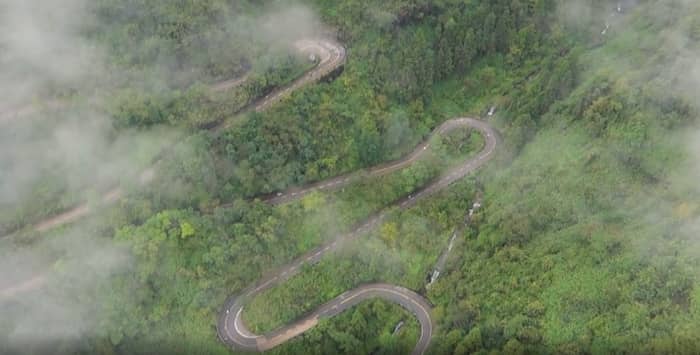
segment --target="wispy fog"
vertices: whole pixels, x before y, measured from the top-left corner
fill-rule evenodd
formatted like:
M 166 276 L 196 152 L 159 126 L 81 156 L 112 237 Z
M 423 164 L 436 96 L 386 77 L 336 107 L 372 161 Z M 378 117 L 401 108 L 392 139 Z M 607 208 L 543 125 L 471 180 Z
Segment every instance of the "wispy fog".
M 259 19 L 254 20 L 258 23 L 254 26 L 261 30 L 258 34 L 262 36 L 259 40 L 271 43 L 287 46 L 294 41 L 303 38 L 311 36 L 322 31 L 322 25 L 317 16 L 310 8 L 296 4 L 285 3 L 284 5 L 277 5 Z
M 110 90 L 108 79 L 124 77 L 133 78 L 133 72 L 120 76 L 120 68 L 110 61 L 108 51 L 86 37 L 84 31 L 95 26 L 95 16 L 91 13 L 90 0 L 0 0 L 0 141 L 0 216 L 0 236 L 17 220 L 6 216 L 46 218 L 87 198 L 98 199 L 100 194 L 124 179 L 135 176 L 148 165 L 154 154 L 183 134 L 173 129 L 117 130 L 102 105 L 104 100 L 99 96 Z M 128 253 L 119 248 L 97 228 L 89 228 L 80 225 L 39 237 L 34 242 L 0 238 L 0 353 L 31 350 L 44 351 L 41 347 L 56 341 L 71 341 L 95 335 L 104 301 L 93 297 L 112 273 L 127 270 L 131 263 Z M 289 48 L 292 40 L 315 33 L 320 27 L 317 17 L 307 7 L 295 5 L 274 6 L 257 18 L 240 19 L 249 27 L 251 41 L 267 41 L 271 49 Z M 125 85 L 153 87 L 136 80 Z M 218 48 L 204 48 L 203 53 L 217 53 Z M 156 73 L 165 77 L 170 73 Z
M 3 315 L 0 325 L 0 353 L 23 353 L 57 351 L 56 346 L 79 343 L 85 337 L 93 336 L 100 320 L 100 310 L 102 303 L 97 297 L 98 286 L 105 285 L 110 275 L 128 266 L 130 258 L 126 252 L 115 247 L 111 241 L 95 236 L 91 230 L 86 228 L 77 228 L 64 232 L 58 239 L 45 239 L 35 244 L 31 250 L 14 250 L 5 243 L 0 244 L 0 311 Z
M 0 110 L 43 97 L 55 90 L 66 94 L 71 88 L 82 86 L 101 69 L 100 52 L 93 46 L 80 39 L 81 21 L 83 17 L 86 1 L 80 0 L 40 1 L 34 0 L 0 0 L 0 69 L 0 95 L 3 99 Z
M 607 73 L 633 90 L 639 88 L 650 91 L 644 94 L 659 97 L 659 102 L 669 102 L 689 104 L 698 111 L 700 99 L 700 2 L 692 0 L 673 0 L 651 1 L 629 0 L 579 0 L 560 2 L 559 15 L 563 24 L 588 35 L 590 48 L 602 48 L 590 53 L 593 68 L 605 68 Z M 649 194 L 642 198 L 645 202 L 644 206 L 649 206 L 640 218 L 650 225 L 668 225 L 672 217 L 679 220 L 684 227 L 680 229 L 694 236 L 700 228 L 699 207 L 695 201 L 700 192 L 700 135 L 700 129 L 684 127 L 684 131 L 670 133 L 669 143 L 678 155 L 663 168 L 671 187 L 663 193 Z M 666 147 L 656 146 L 651 149 L 670 149 Z
M 105 68 L 102 51 L 81 37 L 81 21 L 88 19 L 84 0 L 41 1 L 37 0 L 0 0 L 0 98 L 0 115 L 5 114 L 0 122 L 0 208 L 6 216 L 12 211 L 22 214 L 26 205 L 41 211 L 44 196 L 51 195 L 51 184 L 58 186 L 57 194 L 86 190 L 93 185 L 98 186 L 118 181 L 119 177 L 135 173 L 144 162 L 141 154 L 159 144 L 164 144 L 167 136 L 153 133 L 128 133 L 116 135 L 111 126 L 110 119 L 88 102 L 77 102 L 56 107 L 46 103 L 58 97 L 65 97 L 76 91 L 88 92 L 94 87 L 100 72 Z M 99 303 L 90 296 L 97 282 L 127 264 L 128 256 L 106 240 L 86 229 L 81 231 L 71 230 L 28 245 L 13 245 L 12 240 L 3 240 L 0 246 L 0 353 L 43 351 L 53 340 L 76 340 L 93 329 L 98 318 L 95 311 Z M 28 104 L 33 106 L 32 110 L 12 114 L 14 110 Z M 65 196 L 67 206 L 71 199 Z

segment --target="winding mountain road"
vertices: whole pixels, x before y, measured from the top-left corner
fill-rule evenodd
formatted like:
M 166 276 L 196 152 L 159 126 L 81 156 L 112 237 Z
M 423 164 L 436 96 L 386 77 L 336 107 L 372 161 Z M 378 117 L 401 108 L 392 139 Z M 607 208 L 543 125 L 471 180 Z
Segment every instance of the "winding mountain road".
M 373 298 L 380 298 L 399 304 L 415 315 L 421 326 L 421 335 L 412 354 L 423 354 L 429 345 L 434 324 L 430 314 L 431 307 L 429 302 L 422 296 L 403 287 L 387 284 L 376 284 L 364 285 L 344 293 L 320 307 L 309 315 L 277 330 L 265 335 L 254 335 L 246 328 L 241 319 L 241 314 L 246 302 L 260 293 L 285 281 L 299 272 L 304 264 L 315 264 L 326 254 L 335 250 L 342 244 L 359 237 L 381 223 L 392 208 L 406 209 L 415 205 L 418 201 L 431 195 L 472 173 L 478 169 L 492 158 L 500 141 L 499 133 L 486 122 L 471 118 L 455 118 L 447 121 L 434 130 L 431 136 L 447 133 L 458 128 L 470 128 L 478 130 L 485 139 L 484 147 L 476 156 L 449 170 L 440 177 L 418 191 L 400 199 L 381 211 L 372 215 L 362 223 L 354 227 L 351 232 L 337 236 L 331 241 L 310 251 L 294 261 L 273 272 L 238 294 L 228 298 L 221 312 L 217 326 L 219 337 L 223 342 L 234 348 L 249 351 L 265 351 L 283 343 L 315 326 L 321 319 L 331 317 L 365 300 Z M 410 165 L 420 158 L 429 147 L 431 139 L 428 139 L 403 159 L 370 169 L 364 173 L 354 173 L 336 177 L 301 188 L 276 194 L 265 199 L 269 203 L 276 204 L 288 202 L 300 198 L 313 191 L 339 188 L 366 176 L 373 177 L 384 175 Z
M 385 209 L 373 214 L 364 221 L 353 228 L 351 232 L 339 235 L 331 241 L 308 252 L 289 264 L 280 268 L 239 293 L 228 298 L 219 316 L 217 327 L 218 335 L 222 342 L 235 349 L 250 351 L 264 351 L 280 345 L 312 328 L 322 319 L 332 317 L 368 299 L 380 298 L 400 305 L 416 316 L 421 328 L 420 336 L 412 354 L 423 354 L 429 346 L 433 333 L 434 324 L 429 301 L 415 292 L 400 286 L 380 283 L 363 285 L 345 292 L 304 317 L 275 331 L 262 335 L 253 334 L 244 326 L 241 316 L 246 303 L 260 293 L 282 283 L 300 272 L 303 265 L 317 263 L 327 254 L 337 249 L 343 244 L 361 236 L 381 223 L 393 208 L 407 209 L 413 206 L 420 200 L 434 194 L 477 170 L 492 158 L 500 140 L 498 132 L 486 122 L 471 118 L 457 118 L 446 121 L 435 129 L 429 138 L 415 148 L 413 152 L 401 159 L 358 172 L 338 176 L 319 182 L 264 196 L 263 200 L 272 204 L 281 204 L 301 198 L 312 191 L 336 189 L 365 178 L 385 175 L 413 164 L 428 150 L 432 136 L 444 134 L 459 128 L 477 129 L 485 139 L 484 147 L 478 154 L 446 172 L 437 179 L 415 192 L 396 201 Z M 311 70 L 290 84 L 256 101 L 248 108 L 257 111 L 264 110 L 303 86 L 323 78 L 343 65 L 346 58 L 345 48 L 336 42 L 328 39 L 299 40 L 295 45 L 300 52 L 317 54 L 320 62 Z M 85 204 L 33 226 L 36 231 L 43 231 L 78 220 L 92 212 L 92 208 Z M 25 284 L 8 289 L 4 293 L 13 295 L 42 283 L 43 277 L 39 275 Z M 244 78 L 219 83 L 211 87 L 213 91 L 226 90 L 246 82 Z M 115 202 L 124 196 L 124 192 L 117 188 L 103 195 L 103 203 Z M 155 178 L 155 170 L 151 168 L 143 172 L 140 177 L 141 184 L 146 184 Z M 217 131 L 226 127 L 224 123 L 213 128 Z
M 293 44 L 297 51 L 303 54 L 315 54 L 319 59 L 318 63 L 310 70 L 290 84 L 254 101 L 246 110 L 261 111 L 282 100 L 301 87 L 320 80 L 343 65 L 346 58 L 345 48 L 333 40 L 324 38 L 298 40 Z M 44 232 L 74 222 L 87 216 L 94 211 L 95 205 L 83 203 L 44 220 L 38 222 L 30 228 L 37 232 Z M 99 205 L 104 206 L 115 202 L 124 197 L 125 191 L 119 187 L 115 187 L 101 196 Z M 241 78 L 229 80 L 212 85 L 211 90 L 215 92 L 229 90 L 245 83 L 248 75 Z M 146 185 L 155 178 L 155 168 L 151 167 L 145 170 L 138 176 L 138 180 L 141 185 Z M 32 106 L 10 112 L 0 113 L 0 117 L 15 118 L 33 111 Z M 228 122 L 223 121 L 210 129 L 213 131 L 221 131 L 229 126 Z M 52 101 L 47 106 L 54 108 L 60 107 L 60 103 Z M 0 237 L 8 237 L 12 233 Z

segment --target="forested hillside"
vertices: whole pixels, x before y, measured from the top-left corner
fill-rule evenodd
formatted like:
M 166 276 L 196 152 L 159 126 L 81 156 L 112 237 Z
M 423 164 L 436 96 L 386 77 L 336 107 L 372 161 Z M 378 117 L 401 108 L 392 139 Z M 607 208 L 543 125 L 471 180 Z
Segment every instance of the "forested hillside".
M 452 117 L 487 118 L 503 135 L 497 157 L 475 174 L 406 210 L 391 208 L 383 223 L 286 282 L 262 293 L 245 306 L 244 320 L 254 332 L 267 332 L 302 316 L 353 287 L 370 282 L 394 283 L 424 294 L 432 304 L 436 328 L 428 353 L 696 353 L 700 347 L 700 310 L 697 163 L 697 56 L 700 45 L 700 7 L 691 1 L 521 0 L 302 1 L 291 4 L 235 0 L 178 1 L 98 0 L 81 7 L 86 19 L 78 34 L 81 41 L 99 49 L 100 67 L 78 85 L 57 82 L 44 96 L 70 103 L 56 114 L 45 105 L 26 119 L 2 125 L 0 140 L 23 155 L 0 153 L 0 165 L 10 182 L 0 188 L 0 232 L 20 231 L 0 240 L 0 256 L 15 269 L 13 282 L 41 275 L 45 283 L 21 297 L 0 298 L 0 352 L 54 351 L 86 354 L 229 353 L 216 334 L 217 315 L 226 298 L 420 188 L 483 147 L 485 137 L 466 129 L 432 139 L 425 156 L 409 167 L 383 176 L 362 178 L 342 189 L 314 192 L 297 201 L 278 205 L 266 204 L 260 197 L 346 173 L 355 172 L 405 156 L 436 127 Z M 271 351 L 275 353 L 407 353 L 414 347 L 420 330 L 411 313 L 384 301 L 368 301 Z M 255 100 L 294 80 L 315 65 L 291 48 L 295 35 L 335 36 L 348 50 L 343 70 L 317 83 L 303 87 L 278 104 L 258 113 L 243 110 Z M 96 207 L 99 194 L 116 184 L 126 190 L 126 197 L 75 223 L 41 233 L 32 224 L 87 199 Z M 81 159 L 44 158 L 31 144 L 50 150 L 53 143 L 80 139 L 64 127 L 83 127 L 100 116 L 98 128 L 86 130 L 99 144 L 74 151 Z M 427 279 L 454 230 L 459 232 L 445 272 L 428 288 Z M 137 175 L 159 157 L 152 183 L 139 184 Z M 248 78 L 239 86 L 214 92 L 210 86 L 236 78 Z M 478 199 L 484 205 L 462 231 L 466 213 Z M 40 169 L 28 176 L 21 160 L 33 160 Z M 227 122 L 226 129 L 210 130 L 218 122 Z
M 68 28 L 54 36 L 69 43 L 54 54 L 64 61 L 74 61 L 65 51 L 73 50 L 85 57 L 79 62 L 69 62 L 70 70 L 80 74 L 39 75 L 28 83 L 42 88 L 38 91 L 44 98 L 32 97 L 28 107 L 35 110 L 18 118 L 2 132 L 4 148 L 0 160 L 6 172 L 8 195 L 0 204 L 0 234 L 5 234 L 47 217 L 106 190 L 120 180 L 131 177 L 152 163 L 155 156 L 180 136 L 188 136 L 197 128 L 211 125 L 237 113 L 256 98 L 290 81 L 311 66 L 290 49 L 292 45 L 265 38 L 287 30 L 284 26 L 263 31 L 266 22 L 284 20 L 310 21 L 310 15 L 284 12 L 274 7 L 265 19 L 254 15 L 254 7 L 244 2 L 206 1 L 176 3 L 143 1 L 93 2 L 69 1 L 64 11 L 84 12 L 88 21 L 80 26 L 67 26 L 64 19 L 49 18 L 49 24 Z M 212 90 L 211 85 L 234 82 L 244 78 L 249 79 L 227 90 Z M 9 57 L 7 70 L 25 70 L 26 63 L 15 63 Z M 43 93 L 47 81 L 58 87 L 50 94 Z M 75 30 L 83 32 L 85 37 L 73 38 Z M 91 143 L 74 146 L 76 138 Z M 42 5 L 30 4 L 28 12 Z M 298 34 L 311 30 L 301 27 Z M 44 153 L 53 146 L 54 154 Z M 25 167 L 27 161 L 32 161 L 33 167 Z M 240 9 L 249 9 L 244 17 Z M 49 112 L 53 120 L 44 119 Z

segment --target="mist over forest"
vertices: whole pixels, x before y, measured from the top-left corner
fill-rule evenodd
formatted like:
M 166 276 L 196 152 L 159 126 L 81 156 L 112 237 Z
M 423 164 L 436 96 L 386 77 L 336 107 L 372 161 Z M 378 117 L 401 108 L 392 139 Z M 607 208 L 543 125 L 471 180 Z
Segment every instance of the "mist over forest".
M 286 328 L 359 288 L 380 283 L 409 289 L 428 304 L 432 334 L 426 353 L 696 353 L 700 347 L 700 128 L 697 123 L 700 81 L 700 5 L 692 0 L 429 0 L 269 1 L 232 0 L 0 0 L 0 239 L 0 353 L 68 354 L 237 353 L 246 350 L 221 339 L 221 323 L 231 299 L 259 286 L 234 317 L 256 335 Z M 424 323 L 397 301 L 370 298 L 275 346 L 270 353 L 407 353 L 418 348 Z M 474 125 L 434 134 L 437 127 L 460 117 L 479 119 L 499 134 L 493 154 L 482 155 L 493 138 Z M 461 167 L 475 165 L 478 158 L 487 160 L 461 179 L 426 196 L 421 194 Z M 260 286 L 276 274 L 274 287 Z

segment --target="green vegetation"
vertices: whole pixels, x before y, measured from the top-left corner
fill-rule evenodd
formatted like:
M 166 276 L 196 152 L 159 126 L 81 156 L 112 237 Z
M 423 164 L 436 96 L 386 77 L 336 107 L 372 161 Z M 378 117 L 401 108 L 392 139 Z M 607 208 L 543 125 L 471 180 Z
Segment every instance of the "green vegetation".
M 165 2 L 117 1 L 99 1 L 89 3 L 98 24 L 90 24 L 84 29 L 91 43 L 109 49 L 110 55 L 100 82 L 56 93 L 67 104 L 57 109 L 36 103 L 37 112 L 24 116 L 2 133 L 2 140 L 13 149 L 0 157 L 0 164 L 10 172 L 14 169 L 29 176 L 21 181 L 22 188 L 13 192 L 13 203 L 0 203 L 0 236 L 66 210 L 83 201 L 92 200 L 123 180 L 128 181 L 151 165 L 160 152 L 186 134 L 179 132 L 214 126 L 227 118 L 232 119 L 255 99 L 296 78 L 313 66 L 304 58 L 300 58 L 285 46 L 267 44 L 240 29 L 255 26 L 252 19 L 234 15 L 241 8 L 251 7 L 243 3 L 229 4 L 225 1 L 198 1 L 175 7 Z M 211 89 L 212 84 L 245 76 L 247 80 L 240 86 L 217 92 Z M 20 160 L 33 161 L 41 168 L 27 174 Z M 94 105 L 93 90 L 103 95 L 100 107 Z M 75 137 L 61 137 L 60 132 L 78 130 Z M 52 154 L 45 154 L 52 146 L 68 146 Z M 69 146 L 81 139 L 85 149 Z M 183 14 L 189 14 L 191 18 L 182 18 Z M 10 181 L 19 179 L 9 175 Z
M 332 320 L 324 320 L 318 325 L 303 336 L 290 341 L 288 345 L 272 350 L 273 354 L 326 353 L 334 353 L 349 354 L 366 353 L 389 354 L 410 353 L 415 345 L 415 340 L 419 335 L 420 330 L 413 316 L 398 306 L 382 301 L 369 301 L 357 306 L 355 311 L 343 313 Z M 396 326 L 401 321 L 405 322 L 396 335 L 392 335 Z
M 72 344 L 85 353 L 228 353 L 215 336 L 216 316 L 226 297 L 257 281 L 264 273 L 288 262 L 418 188 L 480 149 L 484 139 L 473 132 L 457 131 L 432 143 L 426 157 L 409 168 L 378 178 L 362 178 L 343 190 L 313 193 L 296 202 L 272 207 L 254 197 L 365 168 L 406 155 L 435 127 L 450 117 L 475 115 L 496 104 L 498 111 L 493 121 L 505 137 L 497 158 L 476 174 L 407 210 L 392 209 L 383 224 L 295 277 L 253 299 L 242 314 L 252 330 L 263 332 L 281 326 L 361 283 L 380 281 L 399 284 L 426 295 L 432 301 L 437 327 L 430 353 L 692 353 L 700 349 L 700 295 L 697 227 L 699 192 L 690 172 L 683 131 L 694 127 L 698 110 L 683 71 L 668 63 L 698 47 L 698 7 L 680 0 L 643 1 L 620 16 L 607 38 L 597 28 L 616 2 L 592 1 L 591 14 L 572 21 L 565 15 L 569 2 L 549 0 L 338 1 L 316 0 L 309 2 L 349 49 L 348 64 L 336 79 L 305 87 L 265 112 L 236 115 L 250 101 L 291 80 L 310 67 L 303 60 L 250 42 L 244 18 L 264 13 L 272 5 L 241 1 L 150 1 L 100 0 L 91 5 L 103 21 L 88 32 L 89 38 L 108 47 L 112 66 L 129 69 L 134 77 L 150 73 L 146 83 L 135 88 L 122 81 L 104 90 L 113 94 L 105 105 L 115 132 L 150 131 L 165 127 L 196 132 L 176 141 L 157 168 L 156 181 L 144 187 L 124 178 L 129 197 L 85 222 L 92 236 L 127 252 L 131 262 L 99 280 L 88 298 L 99 301 L 94 335 Z M 415 320 L 397 306 L 373 300 L 346 312 L 273 351 L 277 353 L 406 353 L 415 343 L 419 330 Z M 0 211 L 3 228 L 12 229 L 78 200 L 73 189 L 41 179 L 46 199 L 31 198 L 26 208 Z M 454 230 L 460 225 L 479 191 L 485 204 L 459 238 L 441 278 L 427 290 L 425 280 Z M 262 62 L 246 85 L 213 95 L 206 85 L 245 73 Z M 70 267 L 60 266 L 72 254 L 55 252 L 57 280 L 70 280 Z M 45 237 L 29 231 L 3 244 L 30 245 Z M 223 119 L 235 124 L 215 136 L 201 128 Z M 75 233 L 75 226 L 49 233 L 52 239 Z M 689 43 L 681 48 L 668 36 L 683 36 Z M 390 334 L 401 319 L 407 323 L 397 337 Z M 177 73 L 163 83 L 157 72 Z

